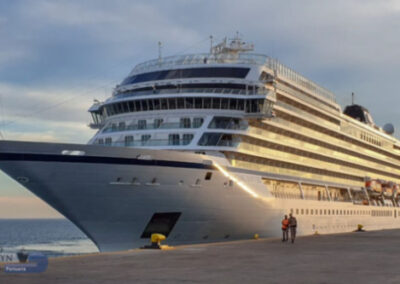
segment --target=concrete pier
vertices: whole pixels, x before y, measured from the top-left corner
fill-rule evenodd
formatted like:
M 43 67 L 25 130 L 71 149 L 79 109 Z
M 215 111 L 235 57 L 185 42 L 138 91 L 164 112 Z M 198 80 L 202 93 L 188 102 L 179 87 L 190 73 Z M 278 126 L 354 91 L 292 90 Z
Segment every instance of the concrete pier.
M 135 250 L 112 253 L 101 253 L 81 256 L 65 257 L 50 259 L 47 272 L 39 274 L 6 274 L 0 270 L 0 283 L 41 283 L 170 283 L 336 283 L 400 283 L 400 230 L 387 230 L 383 231 L 329 235 L 321 235 L 298 238 L 294 244 L 284 243 L 277 239 L 263 239 L 176 247 L 172 250 Z

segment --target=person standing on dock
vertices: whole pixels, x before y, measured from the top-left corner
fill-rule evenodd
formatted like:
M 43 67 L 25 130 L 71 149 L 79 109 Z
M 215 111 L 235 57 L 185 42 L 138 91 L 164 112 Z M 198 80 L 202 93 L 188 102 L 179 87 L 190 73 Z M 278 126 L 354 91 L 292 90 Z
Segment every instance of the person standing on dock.
M 292 214 L 291 212 L 289 215 L 290 216 L 289 219 L 289 224 L 291 239 L 291 240 L 293 244 L 296 237 L 297 221 L 296 219 Z
M 284 218 L 281 223 L 282 223 L 282 233 L 283 235 L 282 242 L 288 241 L 289 225 L 289 218 L 288 220 L 287 215 L 285 215 Z

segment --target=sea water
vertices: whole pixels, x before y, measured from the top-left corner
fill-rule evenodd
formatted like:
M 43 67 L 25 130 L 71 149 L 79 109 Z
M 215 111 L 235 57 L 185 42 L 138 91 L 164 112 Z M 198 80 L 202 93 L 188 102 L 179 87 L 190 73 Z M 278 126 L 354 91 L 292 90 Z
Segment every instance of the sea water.
M 16 252 L 22 250 L 29 252 L 40 252 L 50 257 L 98 252 L 97 247 L 74 225 L 69 221 L 65 219 L 0 219 L 0 249 L 4 252 Z

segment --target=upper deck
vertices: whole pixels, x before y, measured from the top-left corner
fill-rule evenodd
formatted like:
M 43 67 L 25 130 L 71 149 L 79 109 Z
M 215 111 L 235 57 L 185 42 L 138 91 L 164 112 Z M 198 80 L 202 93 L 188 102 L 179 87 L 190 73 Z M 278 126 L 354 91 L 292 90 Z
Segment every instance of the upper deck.
M 198 54 L 191 54 L 176 56 L 171 56 L 163 58 L 146 61 L 135 66 L 128 77 L 134 76 L 139 74 L 152 72 L 158 70 L 164 70 L 182 68 L 189 68 L 193 66 L 204 65 L 212 65 L 216 66 L 227 65 L 252 65 L 263 66 L 272 71 L 274 75 L 286 81 L 289 81 L 305 89 L 309 92 L 318 97 L 321 97 L 335 103 L 336 101 L 335 95 L 331 92 L 308 79 L 284 65 L 277 60 L 265 55 L 250 53 L 221 53 L 217 54 L 209 53 L 202 53 Z

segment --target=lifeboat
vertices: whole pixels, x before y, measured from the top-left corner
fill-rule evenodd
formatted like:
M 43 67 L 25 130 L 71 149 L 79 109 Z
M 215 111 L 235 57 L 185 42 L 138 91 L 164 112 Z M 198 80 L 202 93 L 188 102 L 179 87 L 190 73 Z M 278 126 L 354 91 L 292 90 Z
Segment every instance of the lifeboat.
M 365 186 L 369 194 L 369 196 L 374 198 L 381 197 L 383 193 L 382 183 L 384 183 L 380 180 L 374 179 L 368 179 L 366 182 Z
M 400 188 L 399 184 L 394 184 L 394 195 L 393 195 L 396 199 L 400 199 Z
M 394 196 L 395 190 L 395 184 L 392 182 L 387 182 L 382 184 L 382 190 L 384 197 L 388 198 L 392 198 Z

